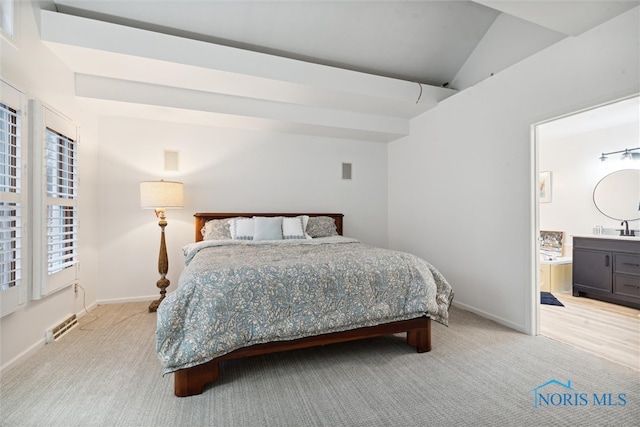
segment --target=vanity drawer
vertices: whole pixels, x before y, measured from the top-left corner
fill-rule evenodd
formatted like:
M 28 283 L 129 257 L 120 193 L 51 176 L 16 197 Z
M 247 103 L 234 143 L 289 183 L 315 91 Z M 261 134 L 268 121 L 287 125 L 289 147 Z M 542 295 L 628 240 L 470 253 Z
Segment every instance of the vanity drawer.
M 614 275 L 614 286 L 613 293 L 615 294 L 640 298 L 640 277 L 636 277 L 620 275 Z
M 614 273 L 618 273 L 623 274 L 640 276 L 640 255 L 629 254 L 615 253 L 614 256 Z

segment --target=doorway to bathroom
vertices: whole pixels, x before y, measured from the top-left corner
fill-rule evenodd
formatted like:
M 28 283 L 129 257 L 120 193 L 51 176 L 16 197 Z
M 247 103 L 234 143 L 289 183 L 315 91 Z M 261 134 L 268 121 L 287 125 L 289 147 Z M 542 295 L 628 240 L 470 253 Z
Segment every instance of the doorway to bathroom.
M 536 169 L 539 197 L 535 225 L 535 235 L 538 240 L 539 257 L 536 262 L 538 277 L 535 292 L 547 292 L 560 305 L 538 304 L 534 311 L 536 330 L 540 334 L 640 370 L 640 333 L 640 310 L 572 295 L 572 249 L 574 236 L 591 236 L 595 233 L 614 236 L 621 227 L 621 221 L 604 216 L 594 202 L 594 189 L 603 178 L 614 172 L 625 169 L 640 169 L 640 97 L 634 96 L 534 125 L 534 144 L 536 155 Z M 628 221 L 632 229 L 640 229 L 640 220 Z M 635 149 L 636 155 L 622 157 L 626 150 Z

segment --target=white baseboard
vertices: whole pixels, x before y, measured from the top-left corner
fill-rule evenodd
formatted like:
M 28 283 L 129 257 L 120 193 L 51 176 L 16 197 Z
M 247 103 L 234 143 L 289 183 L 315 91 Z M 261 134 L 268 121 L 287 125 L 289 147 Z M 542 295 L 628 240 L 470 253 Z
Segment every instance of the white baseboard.
M 45 345 L 45 341 L 44 336 L 43 338 L 21 353 L 16 356 L 0 367 L 0 376 L 2 376 L 5 372 L 16 364 L 22 361 L 27 359 L 33 355 Z
M 527 333 L 523 325 L 516 324 L 510 321 L 500 317 L 476 308 L 472 306 L 462 303 L 458 302 L 454 300 L 452 304 L 455 306 L 478 315 L 485 318 L 492 320 L 507 327 L 515 330 L 522 333 Z
M 84 307 L 80 312 L 76 313 L 77 318 L 79 319 L 85 315 L 89 312 L 94 308 L 98 306 L 98 303 L 96 302 L 91 303 L 88 307 Z
M 47 344 L 44 337 L 35 343 L 27 349 L 16 356 L 0 367 L 0 375 L 18 363 L 29 358 L 39 350 Z M 84 308 L 79 312 L 76 313 L 76 317 L 79 319 L 87 314 L 87 310 L 88 312 L 99 304 L 95 302 L 88 307 L 86 307 L 86 311 Z
M 146 296 L 127 298 L 121 298 L 103 299 L 96 302 L 97 305 L 118 304 L 122 303 L 139 302 L 148 301 L 150 304 L 153 300 L 157 300 L 159 297 L 158 293 L 155 295 Z

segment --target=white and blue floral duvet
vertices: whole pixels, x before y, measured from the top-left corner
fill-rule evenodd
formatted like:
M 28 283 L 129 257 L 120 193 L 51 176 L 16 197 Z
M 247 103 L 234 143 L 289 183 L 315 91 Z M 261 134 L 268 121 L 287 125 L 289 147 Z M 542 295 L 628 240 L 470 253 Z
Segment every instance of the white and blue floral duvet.
M 185 247 L 186 266 L 180 278 L 178 289 L 166 297 L 158 309 L 156 347 L 165 373 L 201 364 L 239 348 L 272 341 L 287 340 L 426 316 L 447 325 L 449 306 L 454 293 L 442 275 L 427 262 L 411 254 L 368 246 L 353 239 L 337 236 L 310 240 L 253 242 L 228 240 L 199 242 Z

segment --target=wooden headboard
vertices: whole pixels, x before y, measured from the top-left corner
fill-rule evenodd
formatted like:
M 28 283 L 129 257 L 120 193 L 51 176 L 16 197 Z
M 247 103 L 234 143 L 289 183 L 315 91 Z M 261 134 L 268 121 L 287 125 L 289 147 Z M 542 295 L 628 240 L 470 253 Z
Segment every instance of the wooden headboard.
M 215 219 L 222 219 L 238 217 L 243 217 L 264 216 L 268 217 L 279 216 L 283 216 L 292 217 L 300 215 L 307 215 L 311 217 L 318 216 L 325 216 L 333 218 L 335 222 L 337 231 L 339 235 L 343 235 L 343 214 L 329 213 L 194 213 L 195 223 L 195 242 L 202 241 L 203 237 L 200 231 L 207 221 Z

